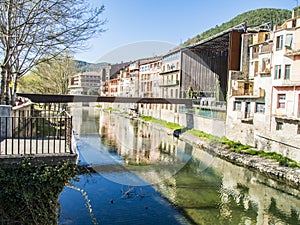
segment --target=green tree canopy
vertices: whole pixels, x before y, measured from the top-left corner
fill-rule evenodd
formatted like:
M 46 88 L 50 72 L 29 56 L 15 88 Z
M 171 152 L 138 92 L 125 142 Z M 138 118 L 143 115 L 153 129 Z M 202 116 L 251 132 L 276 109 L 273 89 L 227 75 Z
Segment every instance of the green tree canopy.
M 216 25 L 215 27 L 208 30 L 186 41 L 183 45 L 186 46 L 193 44 L 210 37 L 230 28 L 238 25 L 242 23 L 246 22 L 248 27 L 254 27 L 272 21 L 274 25 L 282 25 L 285 20 L 290 19 L 292 15 L 291 11 L 282 9 L 263 8 L 263 9 L 252 10 L 241 14 L 235 17 L 229 21 L 222 24 L 220 26 Z
M 33 68 L 31 72 L 27 75 L 22 77 L 19 81 L 19 91 L 25 93 L 29 93 L 52 94 L 68 94 L 68 90 L 69 80 L 76 72 L 76 65 L 74 60 L 70 57 L 68 53 L 64 54 L 66 55 L 61 55 L 54 59 L 49 59 Z

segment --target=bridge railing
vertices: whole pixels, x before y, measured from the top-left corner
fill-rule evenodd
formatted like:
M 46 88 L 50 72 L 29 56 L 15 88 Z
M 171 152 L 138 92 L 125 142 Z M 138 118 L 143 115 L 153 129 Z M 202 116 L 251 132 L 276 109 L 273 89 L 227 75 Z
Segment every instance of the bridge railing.
M 0 122 L 0 155 L 5 155 L 9 156 L 14 155 L 25 155 L 48 154 L 65 154 L 63 153 L 73 154 L 72 149 L 72 117 L 67 112 L 63 111 L 59 113 L 42 110 L 35 110 L 31 109 L 29 110 L 20 110 L 17 112 L 12 112 L 10 116 L 1 117 Z

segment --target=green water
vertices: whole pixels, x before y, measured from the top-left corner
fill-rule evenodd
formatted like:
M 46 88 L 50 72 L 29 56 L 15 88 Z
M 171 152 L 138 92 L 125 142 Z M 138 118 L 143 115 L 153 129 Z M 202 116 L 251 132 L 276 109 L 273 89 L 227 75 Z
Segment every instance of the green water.
M 87 126 L 87 117 L 93 123 L 97 134 L 95 138 L 99 141 L 102 154 L 108 154 L 116 160 L 118 166 L 106 167 L 98 167 L 97 172 L 107 180 L 124 185 L 130 185 L 142 187 L 149 184 L 163 196 L 183 214 L 191 223 L 198 224 L 259 224 L 300 224 L 300 192 L 298 188 L 291 187 L 280 181 L 269 178 L 257 172 L 235 165 L 211 155 L 204 150 L 190 145 L 176 138 L 162 130 L 113 114 L 102 113 L 99 117 L 87 116 L 81 124 L 83 134 L 91 131 L 91 125 Z M 124 171 L 139 178 L 139 181 L 130 179 L 124 175 Z M 97 155 L 90 158 L 92 163 L 97 164 Z M 148 218 L 151 222 L 156 220 Z M 124 214 L 128 213 L 125 208 Z M 143 224 L 141 220 L 137 223 Z
M 208 167 L 201 162 L 201 160 L 194 158 L 173 177 L 156 186 L 159 191 L 184 211 L 187 216 L 197 224 L 281 224 L 300 224 L 300 205 L 299 190 L 290 187 L 242 167 L 235 166 L 220 159 L 215 158 Z

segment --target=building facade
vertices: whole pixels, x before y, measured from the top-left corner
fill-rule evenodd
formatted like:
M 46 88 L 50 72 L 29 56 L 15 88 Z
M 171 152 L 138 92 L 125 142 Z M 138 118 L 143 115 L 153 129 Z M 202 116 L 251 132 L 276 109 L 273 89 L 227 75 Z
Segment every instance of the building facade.
M 70 91 L 70 94 L 78 95 L 97 94 L 98 94 L 99 88 L 101 87 L 101 83 L 103 74 L 100 72 L 95 71 L 92 71 L 88 72 L 82 72 L 75 75 L 70 79 L 69 87 Z
M 243 49 L 241 61 L 243 66 L 240 71 L 230 71 L 228 87 L 229 88 L 227 106 L 226 131 L 226 136 L 230 139 L 254 146 L 256 148 L 268 151 L 274 151 L 290 158 L 300 161 L 300 108 L 299 104 L 300 100 L 300 56 L 299 52 L 300 46 L 299 42 L 300 38 L 300 17 L 296 16 L 297 9 L 294 10 L 292 19 L 288 20 L 281 26 L 277 26 L 268 31 L 264 30 L 260 30 L 256 32 L 250 32 L 243 35 Z

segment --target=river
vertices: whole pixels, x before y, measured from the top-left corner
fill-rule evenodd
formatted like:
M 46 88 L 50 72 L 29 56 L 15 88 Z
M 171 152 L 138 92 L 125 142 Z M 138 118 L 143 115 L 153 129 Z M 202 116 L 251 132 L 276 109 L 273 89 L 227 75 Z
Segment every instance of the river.
M 77 135 L 78 149 L 80 153 L 79 164 L 85 164 L 93 168 L 96 172 L 81 175 L 70 184 L 65 187 L 59 197 L 60 211 L 59 224 L 231 224 L 300 224 L 300 191 L 284 184 L 243 167 L 237 166 L 211 155 L 204 150 L 181 141 L 165 131 L 125 117 L 116 113 L 109 113 L 93 108 L 74 108 L 71 112 L 73 116 L 73 125 Z

